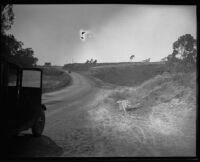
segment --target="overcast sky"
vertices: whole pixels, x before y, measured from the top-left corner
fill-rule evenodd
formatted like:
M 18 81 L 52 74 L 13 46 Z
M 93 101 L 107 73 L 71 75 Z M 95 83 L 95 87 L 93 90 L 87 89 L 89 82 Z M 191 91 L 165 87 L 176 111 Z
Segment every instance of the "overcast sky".
M 55 65 L 61 65 L 72 62 L 84 62 L 88 59 L 96 59 L 100 62 L 124 62 L 129 61 L 129 57 L 133 54 L 135 55 L 134 61 L 140 61 L 149 58 L 153 61 L 158 61 L 172 52 L 172 43 L 177 40 L 179 36 L 186 34 L 190 34 L 196 39 L 196 6 L 186 6 L 145 5 L 120 5 L 118 4 L 96 5 L 14 5 L 15 22 L 10 31 L 18 40 L 24 42 L 24 48 L 31 47 L 34 51 L 36 56 L 39 60 L 38 64 L 44 64 L 44 62 L 50 62 Z M 80 31 L 85 31 L 90 34 L 85 35 L 85 42 L 80 37 Z

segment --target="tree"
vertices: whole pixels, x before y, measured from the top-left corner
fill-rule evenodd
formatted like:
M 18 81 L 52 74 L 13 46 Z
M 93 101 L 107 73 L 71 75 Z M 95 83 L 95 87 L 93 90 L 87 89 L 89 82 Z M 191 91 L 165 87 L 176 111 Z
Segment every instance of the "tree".
M 150 58 L 143 60 L 143 62 L 150 62 Z
M 130 61 L 132 61 L 135 56 L 136 55 L 131 55 L 130 57 Z
M 13 56 L 18 53 L 16 52 L 21 49 L 22 49 L 23 43 L 21 41 L 17 41 L 15 37 L 12 35 L 11 34 L 9 35 L 2 34 L 1 36 L 1 40 L 2 52 L 3 50 L 2 54 L 4 55 Z
M 173 65 L 171 66 L 177 65 L 175 66 L 180 65 L 178 66 L 182 65 L 182 69 L 183 68 L 186 70 L 191 69 L 189 68 L 195 67 L 196 63 L 197 52 L 196 45 L 196 39 L 193 38 L 191 34 L 186 34 L 184 35 L 179 37 L 178 40 L 173 43 L 173 50 L 172 54 L 167 57 L 167 60 L 168 64 Z
M 1 34 L 0 32 L 1 36 L 1 50 L 3 51 L 1 51 L 3 55 L 5 54 L 10 55 L 11 53 L 11 49 L 13 47 L 17 48 L 15 47 L 19 45 L 19 44 L 17 45 L 17 41 L 15 39 L 13 35 L 9 35 L 7 36 L 5 32 L 10 29 L 14 22 L 14 14 L 12 9 L 12 5 L 2 4 L 1 5 Z M 11 48 L 9 47 L 9 46 L 12 41 L 12 43 Z
M 20 49 L 16 55 L 14 57 L 19 61 L 21 65 L 26 67 L 31 66 L 35 66 L 38 60 L 35 56 L 34 58 L 34 52 L 32 48 L 27 48 L 23 49 Z
M 196 48 L 196 41 L 190 34 L 186 34 L 184 35 L 180 37 L 179 37 L 177 41 L 173 43 L 173 53 L 174 57 L 176 57 L 180 59 L 184 62 L 186 61 L 187 62 L 194 63 L 196 60 L 196 56 L 197 52 L 195 46 Z
M 89 64 L 90 61 L 88 59 L 85 63 L 85 64 Z
M 13 58 L 23 66 L 29 67 L 32 66 L 36 65 L 36 62 L 39 60 L 35 57 L 34 56 L 34 51 L 31 49 L 33 48 L 27 48 L 23 49 L 23 43 L 20 41 L 16 40 L 16 38 L 11 34 L 6 34 L 6 31 L 10 29 L 14 22 L 14 14 L 12 9 L 12 5 L 1 5 L 1 40 L 1 51 L 3 56 L 8 58 L 11 57 Z
M 14 17 L 13 8 L 12 10 L 13 6 L 9 4 L 7 5 L 2 5 L 1 3 L 1 34 L 5 33 L 5 31 L 9 30 L 13 24 L 14 22 Z
M 95 59 L 93 63 L 94 64 L 98 63 L 97 62 L 97 59 Z
M 93 63 L 93 59 L 91 59 L 90 62 L 91 65 Z
M 161 62 L 166 62 L 167 61 L 167 57 L 165 57 L 161 59 Z

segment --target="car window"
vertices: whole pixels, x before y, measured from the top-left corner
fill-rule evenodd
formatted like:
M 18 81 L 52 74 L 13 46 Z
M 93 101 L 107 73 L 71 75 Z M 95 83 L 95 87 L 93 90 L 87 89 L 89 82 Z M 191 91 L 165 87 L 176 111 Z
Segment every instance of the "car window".
M 22 77 L 22 87 L 35 87 L 39 88 L 40 87 L 41 77 L 41 72 L 39 71 L 27 70 L 23 70 Z
M 9 70 L 8 77 L 8 86 L 17 86 L 17 69 L 10 68 Z

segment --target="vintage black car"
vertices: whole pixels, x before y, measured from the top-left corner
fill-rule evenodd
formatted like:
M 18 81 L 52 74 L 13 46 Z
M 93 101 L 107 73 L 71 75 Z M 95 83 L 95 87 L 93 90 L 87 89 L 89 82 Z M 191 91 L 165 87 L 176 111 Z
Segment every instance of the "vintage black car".
M 45 112 L 46 108 L 44 104 L 41 103 L 42 91 L 42 76 L 43 74 L 41 69 L 37 68 L 23 68 L 14 61 L 10 59 L 1 58 L 1 77 L 0 81 L 1 87 L 1 119 L 3 119 L 3 133 L 5 136 L 9 135 L 13 135 L 25 130 L 31 128 L 34 136 L 41 136 L 45 125 Z

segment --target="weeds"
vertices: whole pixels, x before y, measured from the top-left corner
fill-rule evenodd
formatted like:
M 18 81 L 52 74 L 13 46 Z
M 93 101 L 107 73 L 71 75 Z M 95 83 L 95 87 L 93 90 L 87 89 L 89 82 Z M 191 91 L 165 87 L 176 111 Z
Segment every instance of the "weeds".
M 136 65 L 135 64 L 131 65 L 115 66 L 114 65 L 110 67 L 108 66 L 96 68 L 92 68 L 90 71 L 91 75 L 105 82 L 122 86 L 135 86 L 139 85 L 149 79 L 156 76 L 157 75 L 159 75 L 166 71 L 165 68 L 166 67 L 162 64 L 140 64 Z
M 44 72 L 43 81 L 43 93 L 46 92 L 48 92 L 58 90 L 63 87 L 69 85 L 71 81 L 71 79 L 69 75 L 63 71 L 50 67 L 52 68 L 43 68 L 43 74 Z

